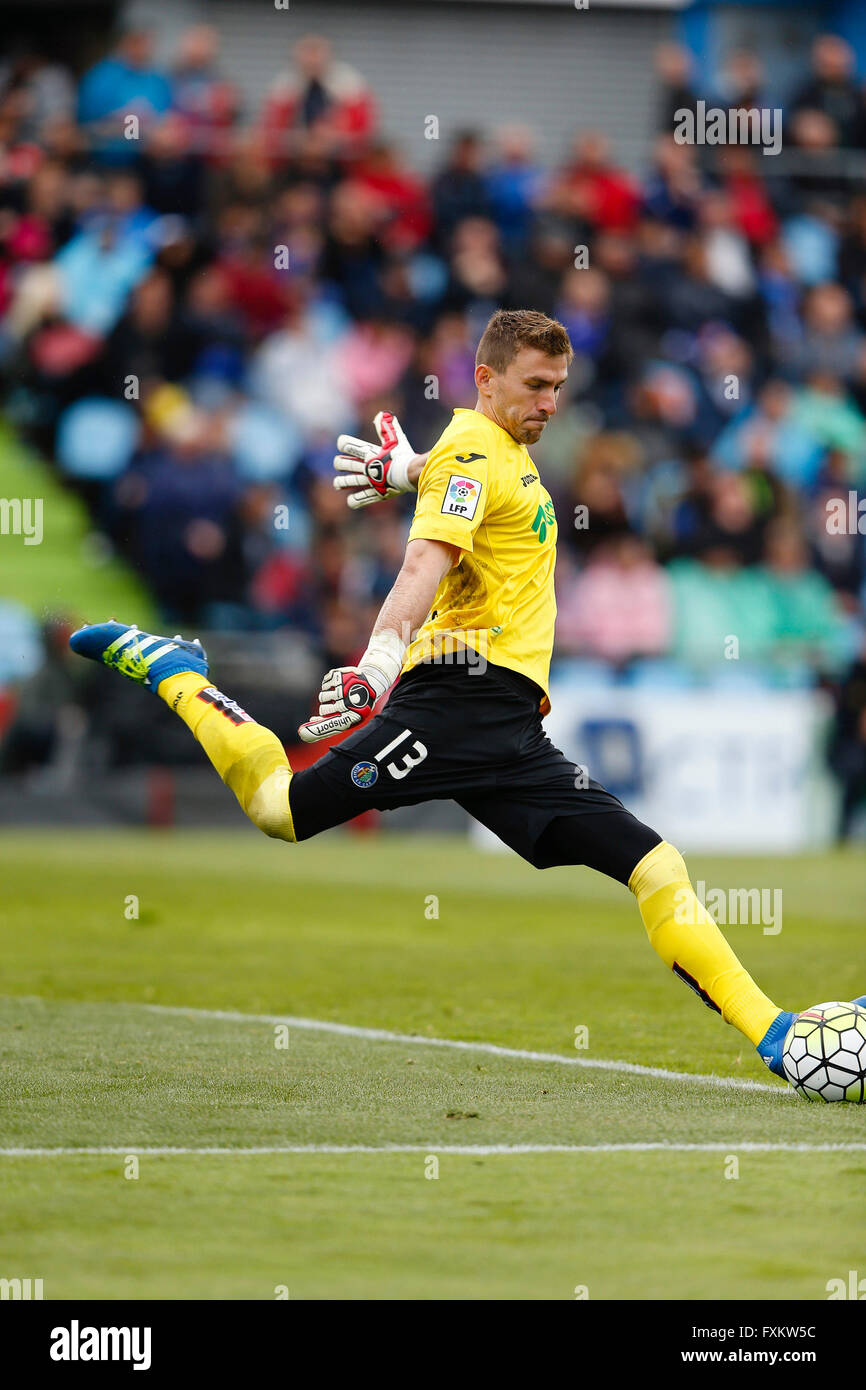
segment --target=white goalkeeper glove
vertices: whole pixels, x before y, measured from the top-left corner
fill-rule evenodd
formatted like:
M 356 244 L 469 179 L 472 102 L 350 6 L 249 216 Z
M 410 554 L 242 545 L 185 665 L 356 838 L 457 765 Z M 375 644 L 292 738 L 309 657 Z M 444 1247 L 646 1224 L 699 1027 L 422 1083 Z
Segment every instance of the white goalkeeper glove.
M 375 704 L 397 679 L 402 669 L 406 646 L 396 632 L 387 629 L 373 636 L 358 665 L 332 669 L 324 676 L 318 698 L 319 714 L 300 726 L 298 732 L 303 741 L 313 743 L 350 729 L 367 721 L 372 715 Z
M 416 455 L 396 417 L 390 412 L 382 411 L 375 418 L 374 423 L 380 442 L 379 446 L 352 436 L 340 435 L 337 442 L 340 452 L 334 457 L 333 465 L 338 475 L 334 478 L 334 487 L 339 490 L 354 489 L 347 498 L 348 507 L 356 509 L 398 494 L 418 490 L 408 477 L 408 468 Z

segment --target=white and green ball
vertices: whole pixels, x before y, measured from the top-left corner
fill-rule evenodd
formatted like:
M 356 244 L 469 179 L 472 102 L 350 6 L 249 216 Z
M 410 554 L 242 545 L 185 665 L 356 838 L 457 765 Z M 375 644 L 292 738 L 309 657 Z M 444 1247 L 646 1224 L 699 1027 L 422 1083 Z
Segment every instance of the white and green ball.
M 798 1015 L 786 1035 L 783 1051 L 783 1067 L 787 1078 L 800 1095 L 810 1100 L 864 1102 L 866 1098 L 866 1009 L 853 1003 L 830 1002 L 812 1006 Z

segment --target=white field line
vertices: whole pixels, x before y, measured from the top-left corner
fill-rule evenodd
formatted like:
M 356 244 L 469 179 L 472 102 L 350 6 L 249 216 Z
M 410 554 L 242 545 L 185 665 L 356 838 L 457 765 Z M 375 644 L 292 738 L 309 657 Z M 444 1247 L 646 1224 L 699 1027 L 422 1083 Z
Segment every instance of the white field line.
M 669 1153 L 765 1153 L 784 1152 L 803 1153 L 866 1152 L 866 1142 L 813 1143 L 783 1142 L 729 1142 L 694 1143 L 661 1142 L 603 1143 L 591 1145 L 533 1144 L 519 1145 L 384 1144 L 375 1146 L 326 1144 L 240 1147 L 111 1146 L 39 1148 L 28 1147 L 0 1148 L 0 1157 L 110 1156 L 163 1157 L 178 1156 L 359 1155 L 408 1154 L 472 1156 L 517 1156 L 524 1155 L 664 1152 Z
M 664 1141 L 585 1145 L 535 1144 L 519 1145 L 419 1145 L 385 1144 L 372 1146 L 323 1144 L 243 1147 L 109 1146 L 40 1148 L 30 1147 L 0 1148 L 0 1157 L 107 1156 L 237 1156 L 298 1155 L 437 1154 L 474 1156 L 662 1152 L 804 1152 L 866 1152 L 866 1142 L 811 1143 L 799 1142 L 751 1142 L 669 1143 Z M 281 1024 L 294 1028 L 407 1045 L 414 1044 L 478 1052 L 519 1059 L 619 1071 L 667 1080 L 688 1081 L 725 1088 L 741 1089 L 794 1097 L 793 1090 L 735 1078 L 677 1072 L 610 1060 L 575 1058 L 560 1054 L 508 1048 L 496 1044 L 434 1038 L 283 1015 L 265 1015 L 228 1011 L 130 1003 L 117 1005 L 180 1017 L 203 1017 L 233 1022 Z
M 374 1041 L 444 1048 L 481 1053 L 507 1058 L 610 1071 L 669 1081 L 685 1082 L 718 1088 L 755 1092 L 793 1099 L 795 1092 L 789 1087 L 724 1076 L 679 1072 L 616 1060 L 590 1058 L 512 1048 L 490 1043 L 439 1038 L 293 1016 L 258 1014 L 177 1006 L 131 1004 L 126 1007 L 142 1008 L 155 1013 L 216 1019 L 234 1022 L 283 1025 L 300 1030 L 322 1032 Z

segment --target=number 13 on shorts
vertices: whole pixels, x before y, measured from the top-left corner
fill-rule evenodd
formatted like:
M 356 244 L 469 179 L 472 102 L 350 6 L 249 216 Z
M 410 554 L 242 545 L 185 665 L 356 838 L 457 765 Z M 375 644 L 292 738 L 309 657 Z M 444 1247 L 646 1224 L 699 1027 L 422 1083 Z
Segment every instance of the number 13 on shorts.
M 385 764 L 387 772 L 395 779 L 402 779 L 427 757 L 427 747 L 416 738 L 410 748 L 404 749 L 401 759 L 397 761 L 390 761 Z M 413 736 L 412 732 L 407 728 L 374 755 L 375 762 L 381 762 Z

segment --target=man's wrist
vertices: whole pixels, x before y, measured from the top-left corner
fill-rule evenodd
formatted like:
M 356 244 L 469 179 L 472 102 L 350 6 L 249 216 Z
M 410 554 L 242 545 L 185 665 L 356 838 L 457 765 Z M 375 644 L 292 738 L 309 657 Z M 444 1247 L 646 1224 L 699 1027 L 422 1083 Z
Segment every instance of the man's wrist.
M 416 491 L 417 478 L 420 469 L 416 470 L 414 482 L 412 477 L 413 467 L 416 456 L 412 455 L 407 456 L 398 449 L 392 453 L 389 464 L 387 481 L 389 486 L 399 492 Z
M 406 651 L 406 644 L 394 629 L 384 628 L 372 636 L 365 652 L 358 663 L 358 669 L 362 671 L 372 668 L 381 673 L 385 681 L 385 690 L 394 683 L 400 675 Z
M 407 490 L 417 491 L 418 483 L 421 474 L 429 456 L 429 451 L 426 453 L 413 455 L 408 461 L 406 465 L 406 470 Z

